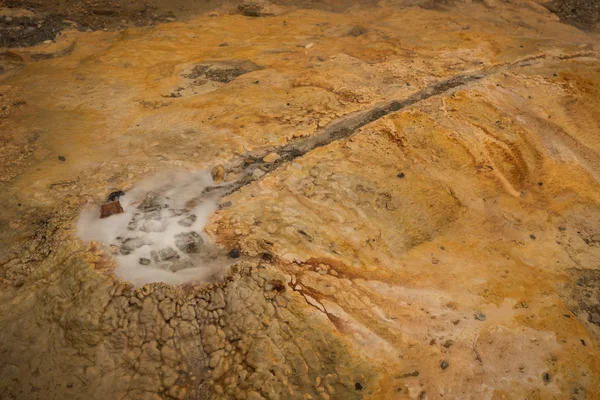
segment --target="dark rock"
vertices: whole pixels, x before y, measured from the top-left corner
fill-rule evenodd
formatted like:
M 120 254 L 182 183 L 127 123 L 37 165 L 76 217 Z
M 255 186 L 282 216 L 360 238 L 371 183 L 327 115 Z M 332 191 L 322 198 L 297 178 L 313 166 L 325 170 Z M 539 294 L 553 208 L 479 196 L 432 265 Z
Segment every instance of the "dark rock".
M 551 378 L 550 374 L 547 372 L 545 372 L 542 377 L 543 377 L 543 380 L 545 384 L 548 384 L 550 382 Z
M 190 214 L 190 215 L 178 221 L 178 225 L 179 224 L 186 227 L 190 227 L 197 219 L 196 215 L 194 214 Z
M 233 259 L 236 259 L 240 257 L 240 252 L 237 248 L 233 248 L 227 255 L 229 255 L 227 256 Z
M 191 231 L 186 233 L 182 233 L 175 236 L 175 244 L 178 249 L 185 253 L 191 254 L 192 253 L 199 253 L 204 246 L 204 241 L 198 233 L 194 231 Z
M 405 174 L 402 172 L 398 174 L 397 177 L 402 179 L 403 178 L 405 177 Z
M 107 202 L 112 202 L 118 200 L 119 200 L 120 197 L 125 195 L 125 192 L 123 191 L 114 191 L 116 192 L 111 192 L 107 198 Z
M 347 33 L 347 36 L 356 37 L 364 35 L 368 33 L 368 31 L 366 28 L 359 26 L 357 26 L 353 28 Z
M 265 13 L 264 11 L 264 7 L 261 5 L 254 2 L 247 2 L 247 3 L 239 5 L 238 8 L 239 13 L 245 16 L 252 17 L 262 17 L 267 16 L 273 14 Z
M 355 390 L 362 390 L 363 388 L 363 386 L 358 382 L 356 382 L 355 385 Z
M 444 370 L 449 367 L 449 363 L 445 360 L 441 362 L 440 367 Z
M 176 260 L 180 257 L 176 250 L 170 247 L 167 247 L 162 249 L 157 252 L 153 252 L 153 258 L 156 258 L 155 257 L 160 261 L 167 261 Z
M 119 200 L 104 204 L 101 207 L 101 213 L 100 218 L 106 218 L 116 214 L 119 214 L 124 212 L 123 208 L 121 206 Z
M 418 377 L 419 375 L 419 371 L 412 371 L 414 372 L 404 374 L 400 376 L 401 379 L 411 377 Z
M 536 240 L 536 236 L 532 234 L 530 234 L 530 238 L 533 240 Z
M 173 272 L 177 272 L 184 269 L 194 267 L 193 262 L 189 259 L 185 259 L 183 260 L 178 260 L 174 262 L 168 266 L 168 269 Z
M 139 260 L 139 264 L 144 265 L 149 265 L 151 262 L 151 260 L 147 258 L 140 258 Z
M 143 239 L 141 238 L 126 238 L 121 245 L 120 252 L 123 255 L 127 255 L 131 253 L 138 248 L 148 243 Z
M 58 156 L 59 161 L 64 162 L 66 161 L 66 158 L 63 156 Z
M 160 205 L 157 193 L 151 191 L 146 194 L 144 198 L 138 207 L 138 209 L 148 212 L 160 209 Z

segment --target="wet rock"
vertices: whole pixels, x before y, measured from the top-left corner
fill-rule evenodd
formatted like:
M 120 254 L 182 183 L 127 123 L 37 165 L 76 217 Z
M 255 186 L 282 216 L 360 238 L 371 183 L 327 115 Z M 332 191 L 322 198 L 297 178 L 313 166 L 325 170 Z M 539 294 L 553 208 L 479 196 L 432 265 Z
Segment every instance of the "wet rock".
M 141 238 L 127 238 L 122 242 L 120 250 L 120 254 L 127 255 L 131 253 L 138 248 L 144 245 L 148 244 L 149 243 L 145 240 Z
M 193 225 L 197 219 L 196 215 L 195 214 L 191 214 L 186 217 L 178 221 L 178 224 L 183 226 L 185 227 L 189 227 Z
M 66 161 L 66 158 L 63 156 L 58 156 L 59 161 L 64 162 Z
M 114 202 L 103 204 L 101 207 L 101 213 L 100 218 L 106 218 L 111 216 L 117 214 L 123 213 L 124 211 L 119 201 L 114 201 Z
M 485 321 L 486 319 L 486 318 L 485 314 L 484 314 L 480 312 L 476 313 L 474 317 L 476 318 L 474 319 L 481 321 Z
M 355 390 L 359 391 L 363 389 L 363 387 L 361 383 L 357 382 L 355 384 Z
M 180 256 L 176 250 L 170 247 L 166 247 L 158 251 L 159 252 L 153 251 L 152 250 L 151 255 L 155 262 L 165 261 L 169 261 L 179 259 Z
M 165 231 L 165 227 L 163 225 L 161 221 L 154 219 L 147 219 L 149 220 L 145 220 L 141 228 L 142 231 L 147 232 L 161 232 Z
M 204 242 L 200 235 L 194 231 L 190 231 L 192 232 L 182 233 L 175 236 L 175 244 L 178 249 L 187 254 L 196 253 L 200 252 L 204 246 Z
M 441 362 L 440 367 L 444 370 L 448 368 L 449 367 L 449 363 L 445 360 Z
M 240 257 L 240 252 L 237 248 L 233 248 L 227 255 L 231 258 L 236 259 Z
M 123 191 L 113 191 L 115 192 L 111 192 L 107 198 L 107 202 L 112 202 L 118 200 L 119 200 L 120 197 L 125 195 L 125 192 Z
M 148 212 L 148 211 L 152 211 L 158 208 L 160 208 L 160 204 L 158 202 L 159 198 L 158 193 L 150 191 L 146 194 L 144 198 L 138 207 L 138 209 Z
M 182 260 L 178 260 L 168 265 L 167 269 L 168 269 L 173 272 L 177 272 L 184 269 L 190 268 L 194 266 L 192 261 L 189 259 L 186 259 Z
M 149 265 L 151 262 L 151 260 L 147 258 L 140 258 L 139 260 L 139 264 L 144 265 Z

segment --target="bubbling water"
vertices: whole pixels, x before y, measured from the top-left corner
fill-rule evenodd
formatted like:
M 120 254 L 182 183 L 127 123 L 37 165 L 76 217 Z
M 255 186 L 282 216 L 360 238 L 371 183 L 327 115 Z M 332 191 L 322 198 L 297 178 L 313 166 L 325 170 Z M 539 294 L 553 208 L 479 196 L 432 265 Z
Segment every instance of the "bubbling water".
M 210 243 L 208 236 L 202 231 L 210 216 L 218 207 L 214 190 L 215 186 L 209 173 L 204 170 L 196 173 L 174 172 L 160 174 L 137 185 L 119 200 L 125 212 L 101 219 L 98 207 L 90 205 L 83 208 L 77 226 L 77 232 L 80 238 L 85 241 L 93 240 L 118 247 L 116 275 L 138 286 L 154 282 L 164 282 L 170 284 L 179 284 L 192 281 L 204 281 L 217 278 L 229 263 L 222 251 Z

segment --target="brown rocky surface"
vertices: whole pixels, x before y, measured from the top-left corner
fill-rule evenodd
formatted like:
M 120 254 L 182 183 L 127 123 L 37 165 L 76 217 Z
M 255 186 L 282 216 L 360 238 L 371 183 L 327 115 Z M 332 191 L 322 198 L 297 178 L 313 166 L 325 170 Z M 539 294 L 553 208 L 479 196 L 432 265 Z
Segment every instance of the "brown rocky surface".
M 155 26 L 88 32 L 67 23 L 57 38 L 28 47 L 6 46 L 0 59 L 0 286 L 0 399 L 442 399 L 596 399 L 600 393 L 600 81 L 599 34 L 565 24 L 538 0 L 432 2 L 390 1 L 347 8 L 343 13 L 265 3 L 258 18 L 229 4 L 213 12 Z M 229 257 L 218 274 L 189 276 L 181 285 L 151 282 L 135 286 L 123 278 L 119 261 L 164 234 L 172 233 L 177 241 L 139 262 L 141 269 L 166 260 L 172 275 L 190 271 L 179 259 L 213 245 Z M 80 220 L 90 206 L 98 218 L 102 203 L 123 189 L 123 213 L 102 219 L 111 226 L 123 222 L 138 235 L 110 242 L 81 240 Z M 201 170 L 215 182 L 198 193 L 198 180 L 184 178 Z M 195 210 L 211 200 L 217 202 L 207 221 Z M 161 182 L 161 193 L 143 189 L 147 178 Z M 17 18 L 32 12 L 10 8 L 1 15 Z M 170 232 L 164 218 L 173 218 L 178 231 Z M 180 194 L 186 201 L 180 207 L 171 202 Z

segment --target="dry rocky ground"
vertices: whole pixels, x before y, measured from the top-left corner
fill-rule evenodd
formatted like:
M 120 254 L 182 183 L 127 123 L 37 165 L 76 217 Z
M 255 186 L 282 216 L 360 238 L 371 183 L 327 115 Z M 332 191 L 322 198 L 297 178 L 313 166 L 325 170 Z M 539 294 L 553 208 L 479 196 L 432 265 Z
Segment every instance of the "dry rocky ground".
M 198 15 L 150 17 L 151 25 L 125 16 L 121 27 L 90 20 L 58 17 L 47 2 L 9 2 L 0 12 L 7 25 L 0 64 L 0 399 L 597 399 L 600 395 L 600 39 L 593 22 L 575 27 L 542 1 L 388 1 L 376 5 L 323 2 L 321 7 L 294 7 L 282 2 L 239 7 L 237 3 L 207 5 Z M 205 193 L 219 203 L 201 234 L 230 259 L 218 276 L 177 285 L 150 283 L 137 287 L 119 277 L 118 257 L 125 242 L 82 241 L 76 225 L 84 207 L 100 208 L 110 193 L 138 191 L 143 179 L 173 170 L 189 172 L 212 170 L 216 185 L 178 210 L 166 205 L 163 209 L 186 219 Z M 151 216 L 164 206 L 152 203 L 144 205 L 142 231 L 160 232 Z M 75 13 L 73 1 L 56 4 Z M 93 17 L 114 17 L 106 11 Z M 79 2 L 82 10 L 94 4 Z

